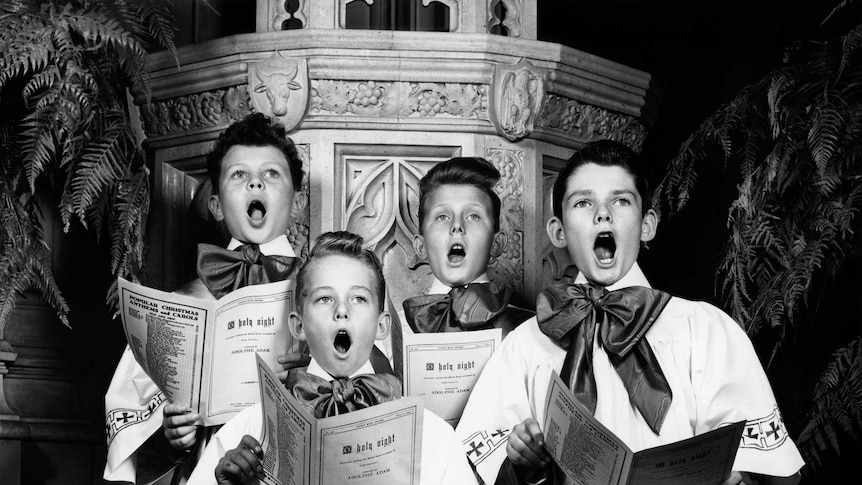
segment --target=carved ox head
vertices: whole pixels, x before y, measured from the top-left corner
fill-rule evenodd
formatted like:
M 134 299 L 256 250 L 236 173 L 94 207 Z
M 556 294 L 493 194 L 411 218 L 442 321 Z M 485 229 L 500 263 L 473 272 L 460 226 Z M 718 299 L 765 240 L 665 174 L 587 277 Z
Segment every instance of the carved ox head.
M 257 73 L 262 82 L 255 87 L 254 91 L 258 93 L 265 93 L 270 103 L 272 114 L 276 116 L 284 116 L 287 112 L 287 104 L 291 90 L 298 90 L 302 87 L 293 79 L 296 77 L 298 66 L 293 66 L 287 73 L 275 73 L 267 75 L 259 71 Z

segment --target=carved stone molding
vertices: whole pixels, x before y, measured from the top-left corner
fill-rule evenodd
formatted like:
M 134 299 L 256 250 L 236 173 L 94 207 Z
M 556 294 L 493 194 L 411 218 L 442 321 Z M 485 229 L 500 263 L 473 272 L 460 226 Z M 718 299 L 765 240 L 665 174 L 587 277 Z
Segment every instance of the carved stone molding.
M 321 80 L 312 80 L 312 97 L 310 115 L 348 115 L 401 118 L 406 117 L 450 117 L 480 119 L 487 119 L 488 89 L 487 85 L 460 83 L 409 83 L 405 82 Z
M 514 65 L 499 65 L 495 67 L 494 80 L 492 85 L 493 99 L 492 121 L 500 134 L 512 142 L 528 136 L 532 132 L 544 95 L 545 89 L 542 71 L 538 70 L 527 61 L 523 59 Z
M 288 131 L 292 131 L 301 121 L 307 109 L 309 92 L 308 70 L 306 58 L 284 58 L 276 52 L 266 60 L 255 63 L 249 63 L 248 72 L 248 80 L 252 106 L 255 111 L 266 113 L 280 121 Z
M 157 136 L 178 133 L 185 133 L 190 130 L 225 125 L 229 124 L 244 117 L 252 112 L 251 102 L 246 85 L 233 86 L 233 87 L 157 101 L 142 105 L 140 108 L 144 129 L 148 136 Z
M 524 209 L 523 176 L 524 152 L 520 150 L 515 150 L 496 148 L 485 148 L 484 157 L 495 165 L 501 175 L 501 179 L 495 187 L 495 191 L 501 199 L 500 232 L 492 246 L 488 272 L 491 280 L 511 284 L 515 289 L 517 294 L 523 294 L 523 251 Z
M 593 105 L 583 104 L 575 100 L 556 95 L 550 94 L 545 97 L 537 121 L 537 126 L 557 131 L 569 136 L 574 136 L 583 140 L 604 139 L 612 139 L 623 143 L 635 150 L 640 152 L 647 134 L 647 129 L 636 117 L 613 112 L 609 110 Z

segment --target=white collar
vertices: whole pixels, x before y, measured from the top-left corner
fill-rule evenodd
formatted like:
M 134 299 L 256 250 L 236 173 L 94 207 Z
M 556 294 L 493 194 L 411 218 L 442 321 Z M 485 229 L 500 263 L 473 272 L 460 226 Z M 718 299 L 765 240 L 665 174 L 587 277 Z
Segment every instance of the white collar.
M 438 278 L 434 277 L 433 281 L 426 291 L 426 294 L 430 295 L 439 294 L 447 294 L 451 289 L 451 287 L 442 283 Z M 483 283 L 490 282 L 490 279 L 488 278 L 487 273 L 484 273 L 469 283 Z
M 606 288 L 609 292 L 610 291 L 633 286 L 639 286 L 651 288 L 651 286 L 637 263 L 635 263 L 630 269 L 628 273 L 619 280 Z M 575 284 L 584 284 L 589 282 L 580 271 L 574 281 Z
M 261 253 L 268 256 L 277 255 L 281 256 L 294 257 L 296 256 L 294 250 L 290 244 L 286 235 L 282 235 L 268 242 L 259 245 Z M 243 244 L 243 243 L 233 237 L 226 248 L 229 250 L 233 250 Z
M 306 372 L 312 375 L 319 377 L 328 381 L 334 380 L 334 377 L 321 367 L 319 363 L 312 357 L 308 366 Z M 369 360 L 367 360 L 360 368 L 349 377 L 352 378 L 361 374 L 374 374 L 375 372 Z

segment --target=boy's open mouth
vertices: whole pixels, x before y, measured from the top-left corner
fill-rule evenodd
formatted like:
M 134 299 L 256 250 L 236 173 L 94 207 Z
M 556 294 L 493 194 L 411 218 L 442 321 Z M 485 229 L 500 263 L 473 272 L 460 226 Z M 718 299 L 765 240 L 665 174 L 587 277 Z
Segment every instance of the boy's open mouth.
M 345 330 L 339 330 L 336 334 L 333 343 L 334 348 L 338 353 L 343 354 L 347 353 L 349 351 L 352 342 L 349 333 Z
M 606 263 L 612 262 L 615 254 L 616 246 L 614 239 L 613 234 L 609 232 L 602 232 L 597 237 L 594 246 L 594 252 L 599 262 Z
M 262 219 L 266 213 L 266 209 L 264 205 L 261 201 L 257 200 L 253 200 L 249 205 L 247 211 L 248 216 L 254 219 Z
M 462 244 L 456 243 L 451 246 L 447 255 L 449 262 L 453 263 L 457 263 L 462 261 L 466 257 L 466 252 Z

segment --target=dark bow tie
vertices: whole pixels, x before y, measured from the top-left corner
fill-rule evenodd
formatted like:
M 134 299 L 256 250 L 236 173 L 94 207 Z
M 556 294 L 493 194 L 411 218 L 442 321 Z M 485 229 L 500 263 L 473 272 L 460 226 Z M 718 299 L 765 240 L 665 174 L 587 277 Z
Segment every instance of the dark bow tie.
M 344 414 L 393 400 L 401 397 L 401 381 L 392 374 L 364 374 L 351 378 L 339 378 L 329 381 L 303 371 L 291 371 L 285 384 L 297 400 L 314 414 L 315 418 L 321 418 Z
M 408 298 L 402 303 L 408 323 L 415 333 L 436 333 L 458 327 L 464 330 L 473 330 L 488 326 L 488 321 L 500 314 L 506 309 L 512 293 L 511 287 L 495 283 L 472 283 L 465 286 L 452 288 L 448 294 L 426 295 Z
M 556 284 L 544 290 L 537 300 L 537 317 L 541 331 L 563 348 L 568 350 L 561 376 L 570 386 L 577 399 L 594 413 L 596 405 L 596 385 L 592 367 L 592 353 L 594 337 L 598 332 L 599 343 L 604 349 L 628 392 L 630 401 L 638 409 L 654 432 L 658 434 L 671 404 L 672 392 L 656 358 L 644 336 L 671 298 L 669 294 L 646 287 L 631 287 L 609 292 L 605 289 L 586 285 Z
M 233 250 L 229 250 L 210 244 L 198 244 L 197 273 L 205 285 L 216 298 L 220 298 L 230 292 L 249 285 L 262 284 L 285 280 L 289 276 L 295 265 L 296 258 L 284 256 L 268 256 L 261 253 L 258 244 L 244 244 Z

